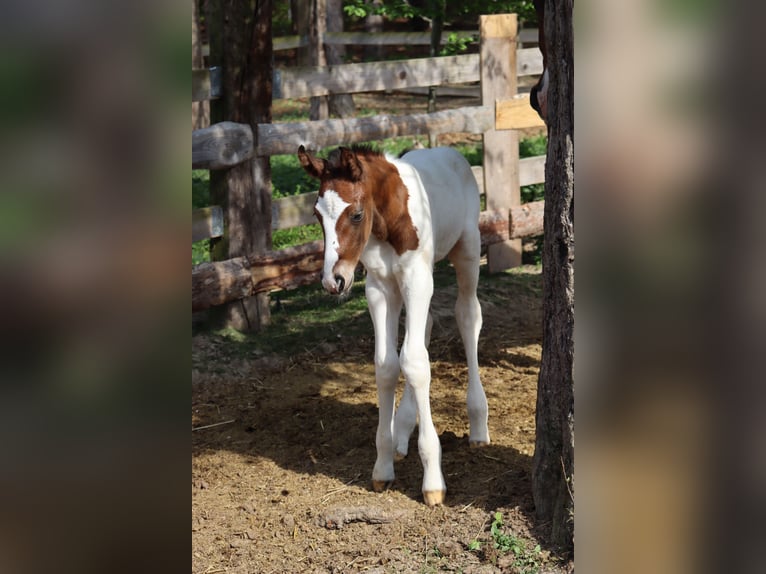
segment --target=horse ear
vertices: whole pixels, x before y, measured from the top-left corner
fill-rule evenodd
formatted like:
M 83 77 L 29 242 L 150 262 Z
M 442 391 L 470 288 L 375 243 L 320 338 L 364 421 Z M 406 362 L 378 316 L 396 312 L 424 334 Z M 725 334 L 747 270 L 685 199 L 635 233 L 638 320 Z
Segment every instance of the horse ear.
M 307 173 L 313 177 L 320 179 L 326 167 L 326 161 L 315 157 L 307 151 L 303 145 L 300 145 L 298 152 L 298 158 L 302 166 Z
M 361 179 L 363 171 L 362 165 L 353 151 L 350 148 L 340 147 L 341 157 L 341 166 L 349 176 L 352 181 L 358 181 Z

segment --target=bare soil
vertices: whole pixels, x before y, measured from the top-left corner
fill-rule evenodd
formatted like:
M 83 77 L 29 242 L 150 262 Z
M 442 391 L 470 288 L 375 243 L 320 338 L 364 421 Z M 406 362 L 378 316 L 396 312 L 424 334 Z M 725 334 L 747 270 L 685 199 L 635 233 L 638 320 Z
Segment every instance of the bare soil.
M 233 354 L 231 340 L 214 333 L 194 334 L 192 341 L 192 532 L 194 573 L 345 572 L 570 572 L 573 565 L 555 554 L 546 544 L 545 525 L 534 525 L 530 477 L 534 440 L 534 416 L 541 345 L 541 281 L 539 268 L 529 267 L 491 276 L 482 273 L 479 292 L 484 318 L 479 353 L 482 380 L 489 400 L 491 445 L 481 449 L 469 449 L 464 354 L 452 313 L 456 289 L 450 284 L 437 288 L 432 307 L 435 321 L 430 349 L 432 373 L 431 399 L 434 419 L 442 444 L 442 463 L 448 489 L 445 505 L 429 508 L 421 502 L 422 469 L 417 452 L 417 428 L 410 443 L 410 455 L 396 466 L 397 478 L 390 490 L 376 494 L 369 486 L 375 455 L 377 400 L 374 380 L 372 326 L 366 313 L 353 320 L 359 329 L 338 331 L 330 326 L 308 349 L 298 336 L 279 353 L 264 353 L 257 345 Z M 525 541 L 532 564 L 494 547 L 490 528 L 495 511 L 503 514 L 503 532 Z M 279 306 L 273 313 L 289 313 L 289 307 Z M 532 550 L 537 543 L 543 548 L 538 554 Z

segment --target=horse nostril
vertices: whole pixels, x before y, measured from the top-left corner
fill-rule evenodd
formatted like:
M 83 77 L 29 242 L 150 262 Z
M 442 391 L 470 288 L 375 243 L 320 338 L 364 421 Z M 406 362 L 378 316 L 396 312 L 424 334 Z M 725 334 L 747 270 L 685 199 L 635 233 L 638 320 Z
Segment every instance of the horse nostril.
M 335 280 L 338 286 L 338 291 L 341 292 L 344 290 L 345 282 L 344 278 L 340 275 L 335 275 Z

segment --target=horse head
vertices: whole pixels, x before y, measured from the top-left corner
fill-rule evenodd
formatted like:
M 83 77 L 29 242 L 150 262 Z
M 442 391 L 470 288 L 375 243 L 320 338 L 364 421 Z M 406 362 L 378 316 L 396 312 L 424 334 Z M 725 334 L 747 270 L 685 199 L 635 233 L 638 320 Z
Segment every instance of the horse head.
M 324 238 L 324 264 L 322 274 L 322 285 L 330 294 L 342 294 L 350 290 L 353 283 L 355 269 L 371 234 L 374 216 L 372 192 L 365 177 L 364 163 L 353 149 L 342 147 L 332 152 L 327 160 L 315 157 L 301 145 L 298 152 L 298 157 L 302 166 L 307 173 L 320 181 L 318 197 L 314 207 L 314 212 L 322 227 Z

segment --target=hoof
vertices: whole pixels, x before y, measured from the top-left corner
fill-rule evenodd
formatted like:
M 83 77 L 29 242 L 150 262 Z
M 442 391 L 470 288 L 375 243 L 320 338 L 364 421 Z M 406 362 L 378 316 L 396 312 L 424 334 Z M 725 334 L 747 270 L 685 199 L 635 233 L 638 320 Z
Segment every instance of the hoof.
M 380 481 L 372 480 L 372 487 L 375 492 L 382 492 L 388 489 L 391 485 L 393 481 Z
M 399 462 L 405 459 L 407 455 L 407 453 L 403 454 L 395 450 L 394 455 L 394 460 L 395 462 Z
M 480 448 L 490 445 L 489 441 L 469 441 L 469 447 L 472 448 Z
M 446 490 L 440 490 L 438 491 L 423 491 L 424 502 L 429 506 L 441 505 L 444 501 Z

